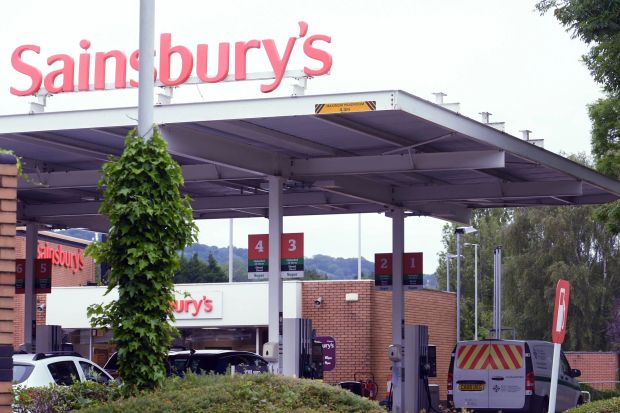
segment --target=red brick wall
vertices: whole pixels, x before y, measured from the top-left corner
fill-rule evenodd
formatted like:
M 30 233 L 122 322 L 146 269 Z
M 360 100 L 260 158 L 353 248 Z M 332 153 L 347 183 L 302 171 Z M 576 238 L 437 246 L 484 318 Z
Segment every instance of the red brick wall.
M 88 282 L 95 282 L 96 278 L 96 266 L 94 260 L 89 257 L 84 257 L 84 266 L 82 270 L 77 269 L 66 265 L 52 265 L 52 287 L 78 286 L 87 285 Z M 24 330 L 23 326 L 24 318 L 24 294 L 16 294 L 14 298 L 15 317 L 14 324 L 13 346 L 17 349 L 24 341 Z M 83 246 L 79 248 L 72 245 L 64 244 L 62 239 L 59 238 L 57 243 L 52 242 L 53 233 L 43 232 L 40 235 L 39 245 L 43 245 L 47 242 L 48 247 L 55 249 L 58 244 L 62 245 L 62 251 L 77 254 L 80 249 L 83 256 L 83 251 L 88 242 L 73 238 L 69 238 L 75 242 L 84 242 Z M 25 258 L 25 236 L 16 236 L 16 258 Z M 36 311 L 36 321 L 37 325 L 45 325 L 46 319 L 46 315 L 45 311 Z M 38 305 L 46 303 L 47 294 L 37 294 L 36 300 Z
M 386 383 L 391 364 L 387 356 L 387 348 L 392 343 L 391 316 L 391 293 L 375 291 L 373 281 L 316 281 L 303 283 L 303 318 L 310 318 L 317 334 L 333 336 L 336 340 L 337 357 L 336 368 L 331 372 L 325 373 L 325 382 L 332 383 L 352 379 L 356 372 L 372 372 L 379 387 L 379 400 L 386 396 Z M 451 352 L 455 344 L 455 294 L 430 290 L 405 292 L 405 322 L 409 324 L 424 324 L 429 326 L 429 342 L 437 346 L 437 369 L 438 377 L 430 382 L 440 385 L 440 398 L 445 399 L 447 374 Z M 345 302 L 345 293 L 359 293 L 359 302 Z M 313 302 L 318 297 L 323 297 L 323 304 L 317 308 Z
M 302 289 L 302 310 L 303 318 L 310 318 L 318 336 L 334 336 L 336 343 L 336 365 L 335 369 L 324 374 L 324 380 L 329 383 L 334 383 L 347 380 L 353 380 L 355 372 L 369 372 L 371 364 L 371 299 L 373 284 L 369 282 L 345 281 L 319 281 L 315 282 L 304 282 Z M 345 302 L 345 293 L 359 293 L 359 302 Z M 319 308 L 314 303 L 317 297 L 323 297 L 323 302 Z
M 618 380 L 619 356 L 617 352 L 565 352 L 566 356 L 572 368 L 581 369 L 582 375 L 577 379 L 581 382 L 613 382 Z M 598 384 L 591 384 L 591 386 L 600 389 L 615 389 L 615 383 L 602 383 Z

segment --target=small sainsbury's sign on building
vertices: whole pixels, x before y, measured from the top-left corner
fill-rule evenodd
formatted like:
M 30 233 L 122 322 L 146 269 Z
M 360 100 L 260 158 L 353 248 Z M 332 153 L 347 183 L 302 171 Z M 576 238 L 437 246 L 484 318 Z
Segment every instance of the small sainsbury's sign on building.
M 177 320 L 213 319 L 222 318 L 223 310 L 223 304 L 222 291 L 209 291 L 203 295 L 195 294 L 186 297 L 182 290 L 176 293 L 175 301 L 172 304 L 174 316 Z
M 39 241 L 37 251 L 37 259 L 51 259 L 52 265 L 55 266 L 63 266 L 71 269 L 73 273 L 84 271 L 85 265 L 85 261 L 82 249 L 77 248 L 73 251 L 65 250 L 61 244 L 57 244 L 54 246 L 50 246 L 48 242 L 43 242 Z

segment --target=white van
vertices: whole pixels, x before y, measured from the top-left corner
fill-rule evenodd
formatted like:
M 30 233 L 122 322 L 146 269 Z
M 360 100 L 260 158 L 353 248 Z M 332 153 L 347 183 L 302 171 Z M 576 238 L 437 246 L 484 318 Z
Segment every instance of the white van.
M 500 340 L 460 341 L 452 354 L 448 377 L 447 389 L 449 405 L 458 409 L 465 408 L 474 412 L 496 412 L 500 410 L 504 413 L 521 412 L 543 413 L 547 411 L 549 396 L 553 354 L 553 344 L 545 341 Z M 556 406 L 556 412 L 562 412 L 581 403 L 581 394 L 579 384 L 575 378 L 582 374 L 579 370 L 571 369 L 565 355 L 561 354 Z

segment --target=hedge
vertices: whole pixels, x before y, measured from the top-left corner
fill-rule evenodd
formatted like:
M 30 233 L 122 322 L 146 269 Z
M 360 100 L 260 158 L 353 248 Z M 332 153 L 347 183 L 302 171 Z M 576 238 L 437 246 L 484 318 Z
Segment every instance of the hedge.
M 569 410 L 565 413 L 616 413 L 620 412 L 620 397 L 610 399 L 597 401 L 585 404 L 575 408 Z
M 218 413 L 254 413 L 259 412 L 282 413 L 296 412 L 301 413 L 351 413 L 355 412 L 384 413 L 386 411 L 376 403 L 360 397 L 346 390 L 315 381 L 297 379 L 267 374 L 251 375 L 220 376 L 212 375 L 189 375 L 185 379 L 171 378 L 165 381 L 163 386 L 155 391 L 144 391 L 139 395 L 80 410 L 85 413 L 142 413 L 147 412 L 151 413 L 180 412 L 184 411 Z

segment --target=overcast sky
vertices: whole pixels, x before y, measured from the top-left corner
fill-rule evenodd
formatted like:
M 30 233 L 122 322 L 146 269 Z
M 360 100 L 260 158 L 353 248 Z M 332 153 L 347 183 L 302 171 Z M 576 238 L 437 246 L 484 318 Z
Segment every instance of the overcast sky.
M 546 150 L 571 153 L 589 151 L 589 122 L 585 106 L 598 98 L 600 91 L 579 59 L 587 47 L 569 37 L 551 15 L 541 17 L 534 9 L 535 2 L 523 0 L 498 0 L 314 1 L 168 1 L 158 0 L 156 4 L 156 50 L 160 33 L 172 33 L 172 45 L 181 44 L 193 49 L 198 42 L 211 44 L 273 38 L 281 51 L 288 37 L 297 35 L 299 19 L 309 24 L 308 35 L 325 34 L 332 37 L 332 43 L 325 48 L 334 56 L 331 75 L 309 81 L 308 94 L 400 89 L 430 100 L 434 91 L 446 92 L 446 102 L 460 102 L 462 114 L 478 119 L 481 111 L 492 112 L 491 121 L 506 121 L 508 133 L 518 136 L 521 129 L 533 130 L 533 138 L 544 138 Z M 80 53 L 79 40 L 91 40 L 91 52 L 119 49 L 129 54 L 138 47 L 138 0 L 76 1 L 21 0 L 4 4 L 0 49 L 0 114 L 27 113 L 29 98 L 18 98 L 9 94 L 9 86 L 24 87 L 28 79 L 12 69 L 10 57 L 14 49 L 23 44 L 41 45 L 41 56 L 27 55 L 27 61 L 46 71 L 45 59 L 53 54 L 65 53 L 75 57 Z M 305 232 L 305 255 L 324 254 L 345 257 L 357 257 L 357 215 L 284 218 L 284 232 Z M 433 272 L 436 267 L 443 221 L 427 218 L 407 218 L 405 250 L 425 252 L 424 272 Z M 106 92 L 58 95 L 49 100 L 47 111 L 137 105 L 136 92 Z M 186 86 L 176 92 L 175 102 L 264 97 L 257 83 L 228 84 L 211 86 Z M 391 222 L 383 216 L 373 214 L 362 216 L 362 255 L 372 261 L 374 252 L 385 252 L 391 250 Z M 200 221 L 200 243 L 228 246 L 228 225 L 226 221 Z M 235 247 L 247 247 L 247 234 L 267 232 L 267 219 L 239 220 L 234 223 Z M 270 67 L 263 51 L 248 61 L 248 71 L 266 71 Z M 288 69 L 300 69 L 305 62 L 296 48 Z M 286 80 L 273 95 L 290 95 L 290 84 Z

